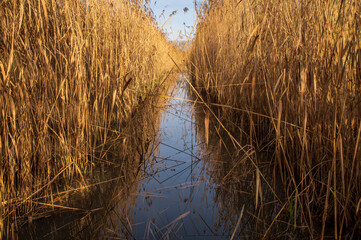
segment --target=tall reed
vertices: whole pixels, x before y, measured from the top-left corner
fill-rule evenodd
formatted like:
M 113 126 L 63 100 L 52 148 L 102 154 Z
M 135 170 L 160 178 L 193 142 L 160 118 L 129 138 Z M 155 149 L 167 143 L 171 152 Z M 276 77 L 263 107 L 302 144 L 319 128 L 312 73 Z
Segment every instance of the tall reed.
M 120 134 L 125 121 L 131 118 L 138 104 L 144 100 L 144 94 L 154 91 L 165 78 L 165 72 L 171 68 L 168 54 L 174 55 L 178 54 L 156 27 L 152 17 L 145 13 L 142 1 L 82 0 L 5 0 L 0 3 L 0 165 L 0 217 L 10 226 L 20 214 L 27 214 L 34 210 L 32 200 L 38 198 L 46 202 L 53 202 L 52 193 L 73 183 L 75 179 L 85 181 L 84 176 L 96 163 L 104 160 L 107 145 L 117 140 L 125 141 L 125 137 Z
M 205 99 L 222 107 L 219 116 L 222 120 L 236 125 L 238 130 L 233 132 L 235 138 L 243 144 L 249 144 L 257 151 L 267 148 L 274 154 L 270 159 L 274 167 L 274 177 L 281 177 L 289 201 L 296 204 L 287 206 L 289 212 L 295 211 L 294 227 L 306 224 L 312 237 L 314 237 L 313 226 L 318 223 L 323 226 L 321 237 L 324 237 L 325 227 L 332 223 L 332 229 L 335 238 L 348 234 L 352 234 L 360 230 L 361 176 L 360 170 L 361 94 L 361 41 L 360 20 L 361 3 L 355 0 L 337 1 L 289 1 L 283 0 L 257 1 L 213 1 L 209 0 L 205 9 L 192 47 L 189 68 L 192 78 L 192 82 Z

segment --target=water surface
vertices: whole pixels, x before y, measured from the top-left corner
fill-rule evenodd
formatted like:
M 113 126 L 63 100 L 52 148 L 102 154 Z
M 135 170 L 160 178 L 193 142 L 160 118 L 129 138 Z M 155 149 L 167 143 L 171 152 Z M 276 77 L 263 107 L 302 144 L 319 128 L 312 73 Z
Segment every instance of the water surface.
M 188 238 L 217 236 L 217 239 L 228 238 L 217 229 L 218 219 L 218 208 L 214 201 L 215 196 L 214 189 L 205 170 L 207 165 L 203 159 L 203 152 L 207 145 L 197 135 L 197 124 L 195 120 L 195 111 L 196 105 L 189 101 L 189 97 L 184 79 L 181 79 L 171 95 L 171 99 L 168 104 L 163 110 L 159 133 L 159 145 L 144 171 L 144 178 L 140 186 L 138 196 L 134 208 L 133 215 L 134 231 L 137 239 L 143 238 L 147 239 L 152 238 L 157 239 L 167 237 L 176 238 L 174 237 Z

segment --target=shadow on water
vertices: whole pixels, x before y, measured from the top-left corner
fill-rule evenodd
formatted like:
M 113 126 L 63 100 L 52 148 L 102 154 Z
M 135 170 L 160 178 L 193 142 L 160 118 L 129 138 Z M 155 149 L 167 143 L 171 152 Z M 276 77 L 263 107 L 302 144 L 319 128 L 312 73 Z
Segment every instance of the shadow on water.
M 93 173 L 94 185 L 87 191 L 83 192 L 66 208 L 40 215 L 36 218 L 28 217 L 19 233 L 20 239 L 139 239 L 254 239 L 261 238 L 271 225 L 268 237 L 275 238 L 292 238 L 293 213 L 282 208 L 287 201 L 282 198 L 284 190 L 279 183 L 268 181 L 267 185 L 252 165 L 247 155 L 258 163 L 265 179 L 272 179 L 271 175 L 275 173 L 270 170 L 267 161 L 262 162 L 265 157 L 257 153 L 248 145 L 241 151 L 233 146 L 227 135 L 215 119 L 208 119 L 209 113 L 190 96 L 186 81 L 181 76 L 175 87 L 170 93 L 170 100 L 162 103 L 158 102 L 139 110 L 142 116 L 130 121 L 124 140 L 110 148 L 108 160 L 100 170 Z M 119 165 L 119 161 L 112 162 L 111 158 L 122 158 L 126 164 Z M 280 217 L 276 215 L 282 210 L 286 213 Z

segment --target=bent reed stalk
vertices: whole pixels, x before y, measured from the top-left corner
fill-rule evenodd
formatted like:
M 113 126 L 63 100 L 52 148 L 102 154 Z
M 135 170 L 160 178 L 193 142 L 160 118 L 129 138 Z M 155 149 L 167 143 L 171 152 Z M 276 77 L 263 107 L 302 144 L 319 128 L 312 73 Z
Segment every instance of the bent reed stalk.
M 289 1 L 285 0 L 257 1 L 213 1 L 209 0 L 205 9 L 191 50 L 189 68 L 193 83 L 207 101 L 226 107 L 219 110 L 219 115 L 225 122 L 230 121 L 237 126 L 234 137 L 242 143 L 251 145 L 258 151 L 266 146 L 273 154 L 270 159 L 274 167 L 274 178 L 281 177 L 289 202 L 295 203 L 287 207 L 289 212 L 294 212 L 294 226 L 306 225 L 312 238 L 318 235 L 313 230 L 313 226 L 318 224 L 323 226 L 320 238 L 324 237 L 327 226 L 331 226 L 333 237 L 349 236 L 360 231 L 361 227 L 360 214 L 361 192 L 360 138 L 361 126 L 361 3 L 355 0 L 337 1 Z
M 83 176 L 92 169 L 106 150 L 105 146 L 116 140 L 124 140 L 119 134 L 125 121 L 130 118 L 145 94 L 156 90 L 164 79 L 165 73 L 172 67 L 168 54 L 178 55 L 177 50 L 167 42 L 164 35 L 156 28 L 154 20 L 144 9 L 142 1 L 76 0 L 5 0 L 0 3 L 0 156 L 0 200 L 1 204 L 0 217 L 0 233 L 3 227 L 2 220 L 9 226 L 21 215 L 35 210 L 31 200 L 42 196 L 44 202 L 53 202 L 52 195 L 61 188 L 73 184 L 75 180 L 86 181 Z

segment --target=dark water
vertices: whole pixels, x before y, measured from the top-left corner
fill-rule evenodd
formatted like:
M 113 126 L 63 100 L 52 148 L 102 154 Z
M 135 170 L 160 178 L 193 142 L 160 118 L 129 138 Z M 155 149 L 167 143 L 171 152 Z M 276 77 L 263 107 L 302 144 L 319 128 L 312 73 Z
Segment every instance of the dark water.
M 282 236 L 291 237 L 284 233 L 293 222 L 287 215 L 283 222 L 272 223 L 281 206 L 275 203 L 274 190 L 270 190 L 264 182 L 260 181 L 261 193 L 256 191 L 257 174 L 245 156 L 244 151 L 256 158 L 254 151 L 247 146 L 241 151 L 233 146 L 214 119 L 210 119 L 209 134 L 205 134 L 205 120 L 207 113 L 201 105 L 195 103 L 190 96 L 186 81 L 181 75 L 175 87 L 169 94 L 169 100 L 161 106 L 152 106 L 162 112 L 153 122 L 152 131 L 145 133 L 145 120 L 132 123 L 143 135 L 137 139 L 151 139 L 135 151 L 134 160 L 130 160 L 127 168 L 111 167 L 101 172 L 103 184 L 97 184 L 90 193 L 80 197 L 74 204 L 80 210 L 66 209 L 24 224 L 18 233 L 19 239 L 231 239 L 254 239 L 261 238 L 271 225 L 273 227 L 269 234 L 275 238 Z

